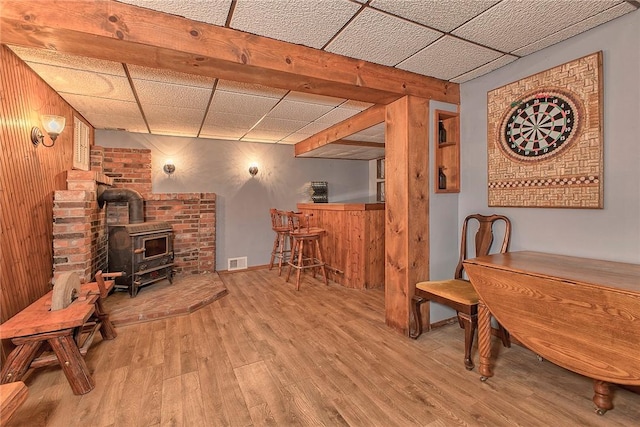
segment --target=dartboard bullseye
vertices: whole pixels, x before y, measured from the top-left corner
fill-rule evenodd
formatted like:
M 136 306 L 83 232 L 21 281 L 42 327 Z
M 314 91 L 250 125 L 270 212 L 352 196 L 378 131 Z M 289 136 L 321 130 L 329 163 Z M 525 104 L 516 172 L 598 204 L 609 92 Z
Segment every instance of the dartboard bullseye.
M 536 94 L 516 103 L 503 120 L 501 144 L 504 151 L 511 156 L 521 160 L 533 161 L 546 158 L 557 154 L 565 149 L 577 133 L 578 121 L 578 108 L 568 95 L 554 92 L 545 92 Z

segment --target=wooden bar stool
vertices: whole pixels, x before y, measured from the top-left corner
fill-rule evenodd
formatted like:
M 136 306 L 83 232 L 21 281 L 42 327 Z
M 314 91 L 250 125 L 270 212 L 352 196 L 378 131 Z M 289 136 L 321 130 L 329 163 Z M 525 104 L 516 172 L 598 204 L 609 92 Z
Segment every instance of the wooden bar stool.
M 272 229 L 276 234 L 272 249 L 269 267 L 270 271 L 273 267 L 275 260 L 278 259 L 278 265 L 279 275 L 281 275 L 283 262 L 288 262 L 289 257 L 293 244 L 292 239 L 289 233 L 289 229 L 286 212 L 275 209 L 270 209 L 270 213 L 272 224 Z M 287 241 L 289 241 L 289 249 L 287 249 Z
M 324 279 L 325 285 L 328 285 L 325 263 L 323 257 L 320 243 L 320 239 L 325 232 L 323 228 L 311 227 L 310 222 L 311 214 L 305 214 L 292 212 L 288 212 L 287 215 L 289 227 L 289 233 L 293 240 L 292 253 L 288 263 L 289 267 L 286 279 L 288 283 L 292 268 L 297 269 L 296 286 L 296 290 L 299 290 L 301 273 L 305 269 L 312 268 L 314 279 L 316 268 L 320 268 Z

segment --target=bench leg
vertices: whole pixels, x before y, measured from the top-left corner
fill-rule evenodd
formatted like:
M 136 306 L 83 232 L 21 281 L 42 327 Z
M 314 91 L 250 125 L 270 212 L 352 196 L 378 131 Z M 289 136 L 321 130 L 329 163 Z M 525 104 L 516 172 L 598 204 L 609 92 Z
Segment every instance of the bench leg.
M 50 338 L 47 340 L 56 355 L 66 377 L 71 387 L 74 394 L 81 395 L 88 393 L 96 386 L 91 376 L 84 360 L 70 332 L 69 334 Z
M 100 332 L 104 340 L 109 340 L 113 339 L 117 337 L 117 333 L 111 321 L 110 320 L 108 312 L 106 312 L 102 303 L 102 298 L 99 298 L 95 304 L 95 315 L 101 323 Z
M 20 381 L 28 369 L 33 360 L 36 356 L 39 349 L 42 344 L 42 341 L 29 341 L 18 345 L 9 355 L 0 373 L 0 384 L 10 383 L 11 382 Z

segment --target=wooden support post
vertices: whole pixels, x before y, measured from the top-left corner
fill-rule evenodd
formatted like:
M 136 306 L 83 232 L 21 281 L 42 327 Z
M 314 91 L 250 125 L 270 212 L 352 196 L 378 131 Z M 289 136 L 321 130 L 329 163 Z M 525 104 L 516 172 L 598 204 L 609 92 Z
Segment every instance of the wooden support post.
M 385 309 L 386 325 L 406 335 L 409 331 L 409 306 L 417 282 L 429 279 L 429 177 L 428 168 L 429 160 L 428 129 L 429 111 L 428 100 L 412 96 L 406 96 L 386 106 L 386 177 L 385 238 L 386 269 L 385 274 Z

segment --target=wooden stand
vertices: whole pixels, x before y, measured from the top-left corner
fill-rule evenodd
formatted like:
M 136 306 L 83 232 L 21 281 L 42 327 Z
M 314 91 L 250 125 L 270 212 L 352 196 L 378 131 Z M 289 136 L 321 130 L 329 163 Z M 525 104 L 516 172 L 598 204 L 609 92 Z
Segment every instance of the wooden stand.
M 60 364 L 75 395 L 86 394 L 96 386 L 83 359 L 91 343 L 96 330 L 100 330 L 102 337 L 107 340 L 115 338 L 117 334 L 102 304 L 102 300 L 114 286 L 114 280 L 104 281 L 102 273 L 98 272 L 95 282 L 82 285 L 79 297 L 66 308 L 50 311 L 52 292 L 44 296 L 4 323 L 0 329 L 0 339 L 10 339 L 17 346 L 9 355 L 0 373 L 0 384 L 20 381 L 31 366 L 35 368 L 55 364 Z M 40 354 L 45 343 L 50 346 L 53 354 Z

